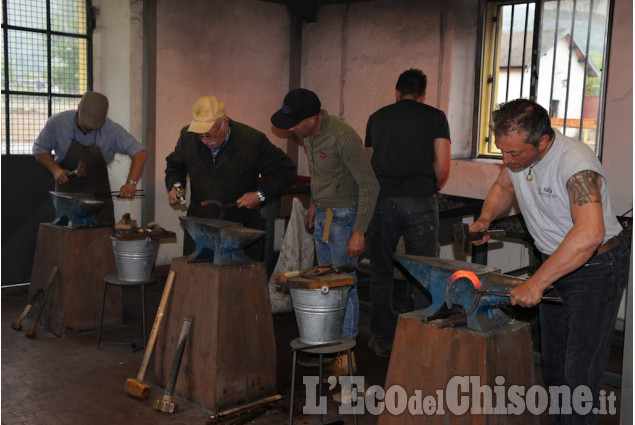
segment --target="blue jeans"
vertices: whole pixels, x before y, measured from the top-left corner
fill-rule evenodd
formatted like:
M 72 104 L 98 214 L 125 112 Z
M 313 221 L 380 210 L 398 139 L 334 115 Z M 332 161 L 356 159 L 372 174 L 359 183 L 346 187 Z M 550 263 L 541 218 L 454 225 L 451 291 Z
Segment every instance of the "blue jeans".
M 563 304 L 539 303 L 539 312 L 541 335 L 541 347 L 544 379 L 548 386 L 567 386 L 573 391 L 577 386 L 584 385 L 590 388 L 597 403 L 607 365 L 614 332 L 617 314 L 624 288 L 628 278 L 630 255 L 626 243 L 623 239 L 620 244 L 607 252 L 593 257 L 582 267 L 557 281 L 554 285 L 555 289 L 547 294 L 561 296 Z M 574 413 L 570 415 L 551 416 L 550 424 L 595 424 L 597 418 L 592 413 L 583 417 Z
M 334 214 L 327 243 L 322 242 L 326 214 L 325 210 L 316 208 L 316 214 L 314 226 L 314 239 L 318 264 L 326 264 L 331 263 L 336 267 L 348 264 L 352 262 L 358 264 L 358 257 L 350 258 L 347 253 L 348 242 L 353 232 L 357 214 L 357 206 L 333 209 Z M 356 339 L 358 334 L 359 312 L 359 300 L 356 286 L 353 286 L 350 291 L 344 321 L 342 332 L 342 336 Z M 351 273 L 357 283 L 357 277 L 355 272 Z
M 371 330 L 377 344 L 383 347 L 392 347 L 396 326 L 396 318 L 393 312 L 393 284 L 394 268 L 393 257 L 400 238 L 404 238 L 406 255 L 438 256 L 438 240 L 439 218 L 436 197 L 433 195 L 428 197 L 382 197 L 378 199 L 368 234 L 370 251 L 371 274 L 370 278 L 371 300 Z M 414 289 L 415 301 L 415 308 L 422 308 L 423 288 L 418 284 Z

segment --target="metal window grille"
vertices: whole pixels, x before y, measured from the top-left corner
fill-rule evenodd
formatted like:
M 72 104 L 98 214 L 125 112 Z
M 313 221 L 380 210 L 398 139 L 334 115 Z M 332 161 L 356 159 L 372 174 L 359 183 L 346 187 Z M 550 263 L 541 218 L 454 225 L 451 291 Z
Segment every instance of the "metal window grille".
M 480 122 L 478 151 L 480 155 L 498 155 L 489 126 L 489 117 L 498 104 L 521 97 L 534 99 L 549 111 L 553 126 L 569 137 L 576 138 L 587 144 L 600 156 L 602 135 L 603 107 L 606 84 L 604 66 L 608 61 L 608 48 L 611 0 L 545 0 L 526 2 L 508 1 L 487 3 L 493 12 L 489 13 L 485 33 L 490 33 L 491 46 L 483 42 L 483 50 L 491 49 L 490 61 L 482 65 L 483 72 L 487 73 L 488 78 L 484 78 L 480 101 L 482 118 Z
M 3 109 L 1 154 L 7 155 L 31 154 L 33 143 L 49 117 L 56 113 L 75 108 L 83 93 L 92 88 L 92 29 L 94 28 L 90 0 L 2 0 L 2 101 Z

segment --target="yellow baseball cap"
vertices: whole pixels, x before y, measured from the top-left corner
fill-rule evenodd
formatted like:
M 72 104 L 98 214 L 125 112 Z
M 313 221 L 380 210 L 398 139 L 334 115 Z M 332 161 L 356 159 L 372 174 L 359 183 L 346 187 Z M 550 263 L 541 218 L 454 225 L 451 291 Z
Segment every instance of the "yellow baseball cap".
M 225 104 L 213 96 L 206 96 L 199 99 L 192 108 L 192 114 L 193 118 L 187 131 L 201 134 L 206 132 L 214 125 L 215 121 L 226 115 Z

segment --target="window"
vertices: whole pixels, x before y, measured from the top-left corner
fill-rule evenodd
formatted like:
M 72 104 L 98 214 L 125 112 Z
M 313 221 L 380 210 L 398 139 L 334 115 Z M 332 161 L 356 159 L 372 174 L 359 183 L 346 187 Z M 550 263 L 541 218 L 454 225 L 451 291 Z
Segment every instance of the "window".
M 92 87 L 91 49 L 92 25 L 88 13 L 91 9 L 89 0 L 2 0 L 2 102 L 3 108 L 1 153 L 6 155 L 31 154 L 32 145 L 46 121 L 53 114 L 75 108 L 83 93 Z
M 484 20 L 479 89 L 477 96 L 478 118 L 476 122 L 476 155 L 481 156 L 500 156 L 500 152 L 496 149 L 489 126 L 491 112 L 501 103 L 521 97 L 533 99 L 547 109 L 552 119 L 552 126 L 567 136 L 578 139 L 590 146 L 599 157 L 601 150 L 603 105 L 606 80 L 603 68 L 607 60 L 608 27 L 610 20 L 610 0 L 541 0 L 525 2 L 513 1 L 485 1 L 483 12 Z

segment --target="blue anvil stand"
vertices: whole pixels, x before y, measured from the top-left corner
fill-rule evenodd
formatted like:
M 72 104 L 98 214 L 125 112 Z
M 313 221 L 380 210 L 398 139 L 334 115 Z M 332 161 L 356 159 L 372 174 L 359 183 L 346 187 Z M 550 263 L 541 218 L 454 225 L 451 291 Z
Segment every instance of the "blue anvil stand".
M 170 269 L 175 272 L 173 292 L 165 310 L 164 326 L 159 334 L 156 347 L 155 375 L 160 386 L 165 386 L 168 379 L 182 322 L 186 316 L 195 318 L 183 357 L 174 393 L 195 403 L 210 412 L 214 412 L 260 400 L 275 395 L 277 358 L 265 263 L 250 261 L 243 253 L 243 248 L 264 235 L 263 231 L 245 228 L 239 223 L 220 220 L 181 217 L 182 224 L 197 244 L 193 256 L 173 258 Z

